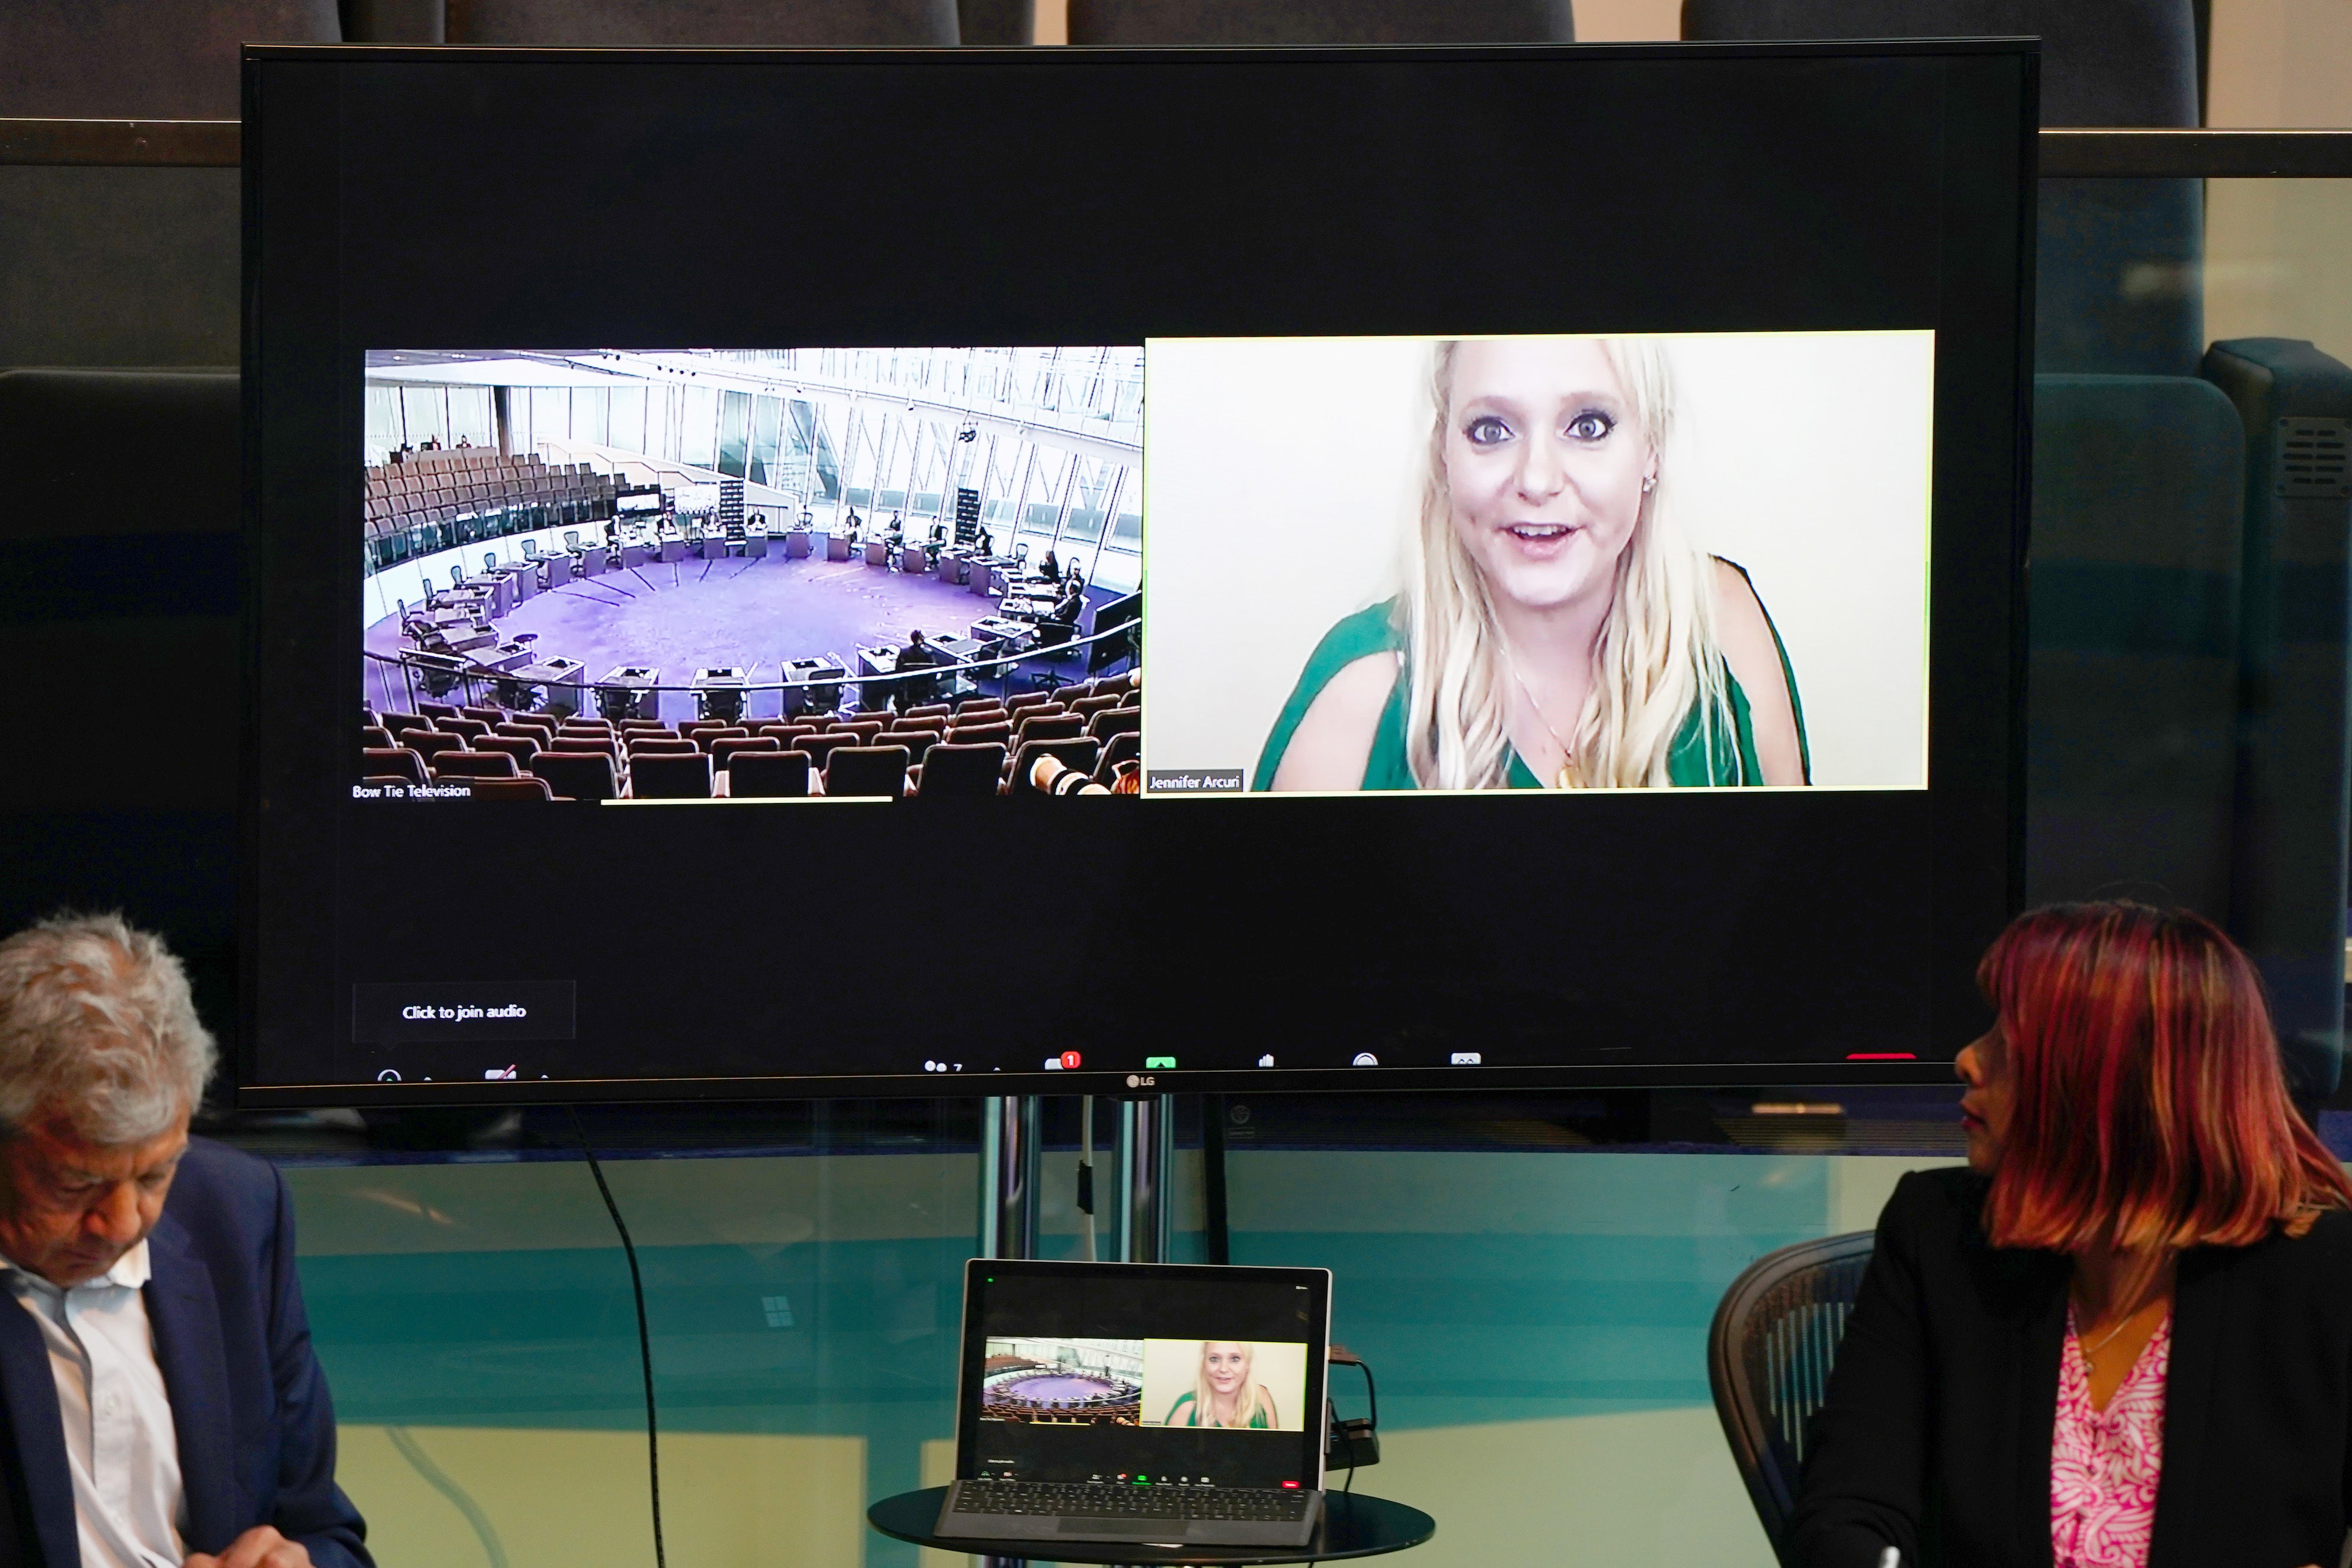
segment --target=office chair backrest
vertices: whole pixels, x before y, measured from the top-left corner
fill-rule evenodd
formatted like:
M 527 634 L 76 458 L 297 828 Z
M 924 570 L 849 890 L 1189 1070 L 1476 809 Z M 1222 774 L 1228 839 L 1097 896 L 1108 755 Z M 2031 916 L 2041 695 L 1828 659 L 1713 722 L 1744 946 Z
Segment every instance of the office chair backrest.
M 1786 1563 L 1783 1543 L 1804 1461 L 1808 1422 L 1822 1402 L 1849 1314 L 1875 1243 L 1873 1232 L 1857 1232 L 1806 1242 L 1768 1253 L 1733 1280 L 1715 1314 L 1708 1339 L 1708 1376 L 1727 1441 L 1769 1541 Z
M 960 30 L 956 0 L 698 0 L 690 5 L 675 0 L 452 0 L 446 26 L 448 43 L 608 47 L 782 47 L 959 44 Z
M 1686 40 L 1838 39 L 2032 35 L 2042 39 L 2041 110 L 2043 126 L 2195 127 L 2200 121 L 2193 0 L 1683 0 L 1682 36 Z M 2036 371 L 2195 376 L 2204 346 L 2201 308 L 2202 183 L 2194 180 L 2053 180 L 2041 182 L 2037 273 Z
M 1067 35 L 1070 44 L 1274 46 L 1308 45 L 1573 42 L 1574 33 L 1570 0 L 1069 0 Z

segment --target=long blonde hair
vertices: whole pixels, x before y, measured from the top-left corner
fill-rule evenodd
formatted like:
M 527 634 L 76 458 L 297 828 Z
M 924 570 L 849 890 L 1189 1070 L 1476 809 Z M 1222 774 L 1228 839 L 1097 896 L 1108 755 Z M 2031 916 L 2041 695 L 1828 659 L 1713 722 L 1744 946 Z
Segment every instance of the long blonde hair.
M 1673 376 L 1663 347 L 1653 339 L 1604 338 L 1598 340 L 1658 462 L 1656 482 L 1644 497 L 1632 538 L 1617 560 L 1611 604 L 1595 646 L 1591 689 L 1570 738 L 1580 784 L 1595 788 L 1661 787 L 1669 783 L 1668 757 L 1693 706 L 1700 707 L 1702 737 L 1710 763 L 1725 745 L 1735 748 L 1725 668 L 1716 631 L 1711 562 L 1675 525 L 1669 447 L 1674 411 Z M 1445 459 L 1457 340 L 1439 342 L 1431 361 L 1432 430 L 1417 527 L 1410 530 L 1400 612 L 1409 656 L 1408 757 L 1416 783 L 1425 790 L 1503 788 L 1511 754 L 1507 727 L 1514 684 L 1488 584 L 1454 528 Z
M 1242 1344 L 1246 1361 L 1244 1385 L 1236 1396 L 1235 1427 L 1248 1427 L 1257 1412 L 1264 1411 L 1269 1427 L 1279 1427 L 1279 1418 L 1268 1392 L 1255 1377 L 1255 1344 L 1247 1342 L 1202 1342 L 1193 1396 L 1194 1403 L 1193 1425 L 1204 1427 L 1217 1424 L 1213 1419 L 1215 1393 L 1208 1378 L 1206 1364 L 1211 1343 L 1222 1343 Z

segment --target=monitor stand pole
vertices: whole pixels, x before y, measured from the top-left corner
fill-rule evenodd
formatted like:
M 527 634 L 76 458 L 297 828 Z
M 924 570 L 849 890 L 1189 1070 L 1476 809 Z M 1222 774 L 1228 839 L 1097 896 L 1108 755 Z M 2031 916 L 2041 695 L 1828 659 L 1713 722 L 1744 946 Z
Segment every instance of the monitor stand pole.
M 1174 1095 L 1163 1093 L 1120 1100 L 1116 1152 L 1116 1205 L 1113 1232 L 1113 1257 L 1118 1261 L 1160 1263 L 1171 1261 L 1173 1149 L 1175 1132 Z
M 990 1096 L 982 1102 L 979 1256 L 1017 1260 L 1035 1257 L 1039 1242 L 1042 1100 L 1036 1096 Z M 980 1568 L 1027 1568 L 1025 1559 L 983 1555 L 977 1558 Z
M 980 1256 L 1009 1259 L 1033 1258 L 1040 1250 L 1039 1206 L 1042 1101 L 1036 1096 L 991 1096 L 982 1102 Z M 1118 1102 L 1112 1253 L 1115 1260 L 1133 1262 L 1170 1261 L 1175 1122 L 1173 1095 L 1155 1093 Z M 981 1555 L 978 1568 L 1027 1568 L 1026 1559 Z
M 1041 1098 L 1031 1096 L 992 1096 L 982 1101 L 980 1256 L 1020 1260 L 1036 1256 L 1039 1243 Z

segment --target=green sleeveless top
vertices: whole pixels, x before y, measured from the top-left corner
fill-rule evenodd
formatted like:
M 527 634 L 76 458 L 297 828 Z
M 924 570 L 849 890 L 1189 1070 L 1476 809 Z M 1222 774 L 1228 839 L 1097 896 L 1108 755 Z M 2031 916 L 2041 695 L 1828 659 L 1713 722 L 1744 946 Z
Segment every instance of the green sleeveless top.
M 1181 1396 L 1171 1408 L 1165 1425 L 1169 1427 L 1198 1427 L 1202 1425 L 1202 1411 L 1196 1403 L 1194 1395 L 1188 1392 Z M 1269 1428 L 1271 1425 L 1263 1407 L 1254 1407 L 1246 1426 L 1250 1428 Z
M 1339 670 L 1359 659 L 1380 653 L 1403 654 L 1407 644 L 1397 617 L 1398 601 L 1390 600 L 1342 619 L 1317 645 L 1268 737 L 1251 781 L 1253 790 L 1268 790 L 1296 730 L 1312 703 Z M 1727 666 L 1725 674 L 1737 752 L 1709 754 L 1700 709 L 1696 703 L 1669 748 L 1668 775 L 1675 787 L 1735 787 L 1762 784 L 1763 773 L 1756 753 L 1750 709 L 1746 695 Z M 1420 788 L 1411 771 L 1407 747 L 1407 674 L 1402 664 L 1377 724 L 1361 785 L 1364 790 L 1412 790 Z M 1803 777 L 1810 783 L 1810 754 L 1796 681 L 1784 646 L 1767 612 L 1797 727 Z M 1507 783 L 1512 789 L 1543 788 L 1514 748 L 1507 758 Z

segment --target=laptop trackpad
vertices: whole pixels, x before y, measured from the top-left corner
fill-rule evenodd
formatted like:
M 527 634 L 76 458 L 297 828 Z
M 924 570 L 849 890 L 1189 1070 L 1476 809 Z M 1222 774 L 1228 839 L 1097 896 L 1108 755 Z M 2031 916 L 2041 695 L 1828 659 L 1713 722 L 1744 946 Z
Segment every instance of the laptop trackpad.
M 1146 1521 L 1112 1517 L 1063 1516 L 1057 1522 L 1057 1532 L 1083 1532 L 1095 1535 L 1141 1540 L 1180 1539 L 1187 1533 L 1186 1523 L 1181 1521 Z

